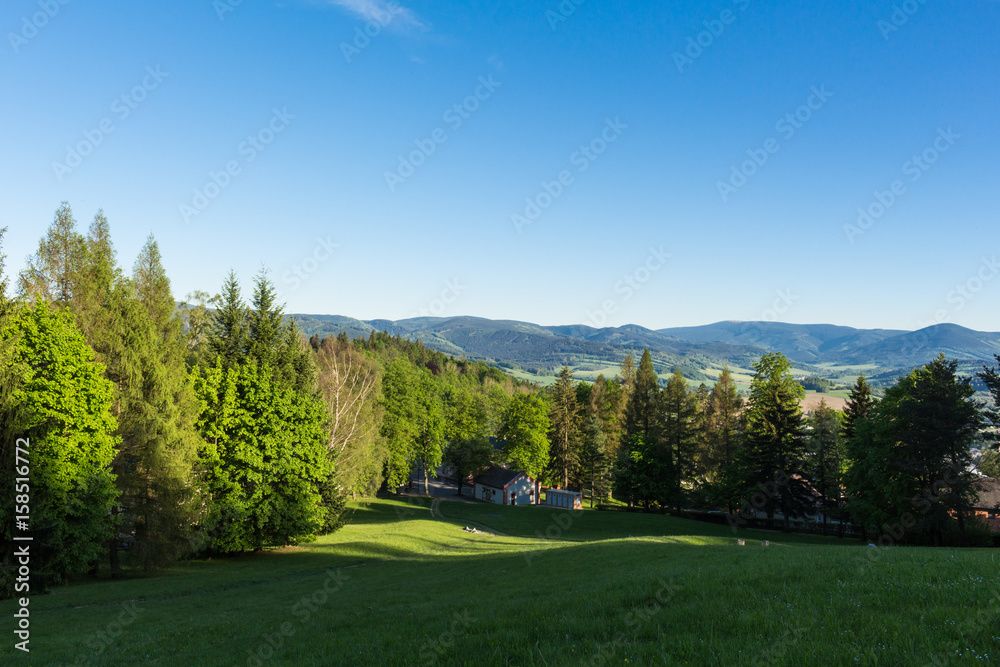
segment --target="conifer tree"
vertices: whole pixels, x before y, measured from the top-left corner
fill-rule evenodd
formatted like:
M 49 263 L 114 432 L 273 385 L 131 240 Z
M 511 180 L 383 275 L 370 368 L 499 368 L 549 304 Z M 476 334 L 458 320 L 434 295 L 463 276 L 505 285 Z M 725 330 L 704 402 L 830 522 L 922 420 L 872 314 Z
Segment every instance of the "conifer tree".
M 550 446 L 549 451 L 550 457 L 549 476 L 558 485 L 565 489 L 569 487 L 569 480 L 579 462 L 579 409 L 573 375 L 568 366 L 564 366 L 560 372 L 553 392 L 549 415 L 551 426 L 549 434 Z
M 262 268 L 254 280 L 254 292 L 251 301 L 248 319 L 248 356 L 262 364 L 276 369 L 279 365 L 281 352 L 285 339 L 282 334 L 283 305 L 277 303 L 277 294 L 273 284 L 268 277 L 267 270 Z
M 824 399 L 808 419 L 809 431 L 806 439 L 807 451 L 807 469 L 808 475 L 820 497 L 824 535 L 827 531 L 828 514 L 832 509 L 839 518 L 841 499 L 841 470 L 844 457 L 842 447 L 843 414 L 827 405 Z
M 616 492 L 625 497 L 631 506 L 634 501 L 641 501 L 648 511 L 652 502 L 667 495 L 667 489 L 672 488 L 673 471 L 670 459 L 661 439 L 662 433 L 659 410 L 659 382 L 652 362 L 650 351 L 646 349 L 634 374 L 627 368 L 628 358 L 623 369 L 624 376 L 632 377 L 628 400 L 625 407 L 622 434 L 622 442 L 616 461 Z
M 35 254 L 27 260 L 27 266 L 19 276 L 19 293 L 33 303 L 39 300 L 48 300 L 60 306 L 69 306 L 78 294 L 80 281 L 86 259 L 86 241 L 76 228 L 76 222 L 68 202 L 63 202 L 57 211 L 53 221 Z
M 686 380 L 679 370 L 675 370 L 660 396 L 659 406 L 662 422 L 663 457 L 673 474 L 671 481 L 673 487 L 666 491 L 661 501 L 664 505 L 671 501 L 674 505 L 676 515 L 680 514 L 685 482 L 693 484 L 696 474 L 701 418 L 697 396 L 689 392 Z
M 724 501 L 730 513 L 734 511 L 734 503 L 739 487 L 735 465 L 737 459 L 736 454 L 742 438 L 744 402 L 737 389 L 727 364 L 722 370 L 710 394 L 704 423 L 706 444 L 708 451 L 707 479 L 715 489 L 717 497 Z
M 746 416 L 746 445 L 741 451 L 741 471 L 744 497 L 761 490 L 767 498 L 763 508 L 772 520 L 777 509 L 781 511 L 785 531 L 790 530 L 790 518 L 803 515 L 809 508 L 811 495 L 803 469 L 804 457 L 803 418 L 800 403 L 805 390 L 791 377 L 789 361 L 781 353 L 769 353 L 764 355 L 754 366 L 755 374 L 752 380 Z
M 212 321 L 206 336 L 207 349 L 210 359 L 220 357 L 225 368 L 244 362 L 250 346 L 248 327 L 249 314 L 242 297 L 241 289 L 235 272 L 231 270 L 228 274 L 219 297 L 217 310 L 212 314 Z
M 864 375 L 860 374 L 852 388 L 844 410 L 843 434 L 846 439 L 853 437 L 856 423 L 860 420 L 866 418 L 871 412 L 874 402 L 870 388 Z

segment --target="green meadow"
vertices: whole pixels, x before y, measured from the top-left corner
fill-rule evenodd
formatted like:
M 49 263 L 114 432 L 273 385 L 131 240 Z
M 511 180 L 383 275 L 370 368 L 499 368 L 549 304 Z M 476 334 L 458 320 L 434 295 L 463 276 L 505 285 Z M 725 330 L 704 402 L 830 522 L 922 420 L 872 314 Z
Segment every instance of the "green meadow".
M 154 577 L 77 583 L 31 599 L 31 654 L 14 650 L 12 633 L 0 649 L 0 663 L 7 665 L 881 665 L 978 664 L 1000 660 L 1000 564 L 996 550 L 867 547 L 853 540 L 742 530 L 659 515 L 587 510 L 574 512 L 447 501 L 381 499 L 355 503 L 350 525 L 309 545 L 235 557 L 184 562 Z M 0 610 L 10 625 L 15 605 L 6 600 Z

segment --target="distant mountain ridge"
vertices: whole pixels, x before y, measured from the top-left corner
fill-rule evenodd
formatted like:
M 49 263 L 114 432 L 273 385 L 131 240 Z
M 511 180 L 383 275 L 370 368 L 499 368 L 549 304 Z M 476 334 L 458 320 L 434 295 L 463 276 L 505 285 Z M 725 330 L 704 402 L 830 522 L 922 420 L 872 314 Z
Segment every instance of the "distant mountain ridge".
M 913 332 L 883 329 L 857 329 L 839 325 L 725 321 L 701 326 L 652 330 L 636 325 L 596 328 L 585 325 L 544 326 L 526 322 L 469 317 L 422 317 L 394 321 L 380 319 L 365 321 L 343 316 L 295 314 L 296 322 L 306 335 L 334 335 L 344 332 L 351 338 L 367 337 L 375 330 L 423 341 L 426 346 L 449 354 L 525 368 L 548 368 L 585 363 L 619 364 L 627 353 L 636 354 L 649 347 L 659 367 L 681 367 L 687 376 L 697 379 L 703 370 L 720 368 L 723 363 L 746 368 L 764 352 L 779 351 L 802 368 L 809 369 L 818 364 L 871 365 L 887 370 L 920 366 L 943 352 L 949 359 L 990 362 L 1000 351 L 1000 333 L 979 332 L 952 324 L 939 324 Z

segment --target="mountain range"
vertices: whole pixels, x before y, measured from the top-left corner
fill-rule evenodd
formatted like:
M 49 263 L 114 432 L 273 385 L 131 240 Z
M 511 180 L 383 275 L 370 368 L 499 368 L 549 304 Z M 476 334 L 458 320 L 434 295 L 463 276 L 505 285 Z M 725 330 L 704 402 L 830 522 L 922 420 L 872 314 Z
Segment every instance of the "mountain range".
M 707 325 L 653 330 L 636 325 L 596 328 L 584 325 L 544 326 L 525 322 L 468 317 L 424 317 L 400 320 L 362 320 L 336 315 L 295 314 L 296 323 L 307 336 L 346 334 L 349 338 L 368 337 L 374 330 L 422 341 L 428 347 L 448 354 L 487 361 L 505 369 L 522 369 L 537 374 L 552 372 L 564 364 L 585 370 L 617 366 L 628 352 L 636 356 L 648 347 L 659 370 L 678 368 L 691 380 L 711 380 L 722 365 L 747 369 L 765 352 L 782 352 L 801 371 L 823 376 L 837 375 L 835 368 L 868 367 L 865 373 L 892 378 L 943 353 L 950 359 L 958 359 L 962 368 L 976 370 L 1000 353 L 1000 333 L 977 332 L 954 324 L 938 324 L 916 331 L 854 328 L 836 325 L 725 321 Z

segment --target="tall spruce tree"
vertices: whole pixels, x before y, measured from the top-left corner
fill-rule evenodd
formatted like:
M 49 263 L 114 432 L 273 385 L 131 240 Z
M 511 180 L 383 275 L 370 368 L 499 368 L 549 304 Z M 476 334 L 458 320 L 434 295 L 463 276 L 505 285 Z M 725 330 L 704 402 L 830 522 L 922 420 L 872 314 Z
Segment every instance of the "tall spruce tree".
M 686 379 L 679 370 L 675 370 L 660 396 L 659 406 L 662 422 L 662 439 L 666 456 L 673 474 L 668 495 L 661 500 L 662 504 L 673 503 L 675 513 L 679 516 L 685 493 L 685 485 L 693 486 L 697 471 L 697 454 L 700 441 L 700 423 L 701 417 L 697 396 L 689 391 Z
M 550 457 L 549 476 L 554 483 L 564 489 L 569 488 L 570 479 L 579 463 L 579 406 L 577 400 L 577 394 L 572 371 L 565 365 L 560 372 L 553 390 L 549 416 L 551 427 L 549 434 L 550 445 L 549 452 Z
M 746 445 L 741 450 L 740 472 L 742 476 L 744 497 L 762 490 L 766 498 L 763 508 L 770 520 L 778 510 L 782 513 L 784 530 L 790 530 L 790 519 L 805 514 L 810 508 L 812 496 L 804 471 L 803 417 L 800 403 L 805 391 L 792 377 L 788 360 L 781 353 L 769 353 L 764 355 L 754 366 L 755 374 L 752 380 L 746 416 Z
M 254 280 L 254 291 L 251 301 L 248 322 L 248 356 L 261 364 L 274 368 L 278 367 L 284 342 L 283 331 L 283 304 L 277 304 L 277 294 L 273 284 L 268 277 L 267 269 L 261 269 Z
M 742 439 L 744 402 L 738 391 L 727 364 L 722 370 L 710 394 L 704 422 L 706 446 L 708 450 L 706 477 L 716 497 L 726 504 L 729 512 L 733 512 L 739 486 L 738 474 L 734 466 L 737 460 L 737 451 Z
M 249 313 L 242 296 L 242 292 L 235 272 L 231 270 L 228 274 L 219 297 L 217 307 L 212 316 L 212 321 L 205 338 L 209 359 L 220 358 L 225 369 L 246 361 L 250 343 L 248 328 Z
M 624 413 L 622 435 L 622 444 L 617 455 L 615 472 L 617 493 L 625 497 L 630 506 L 637 501 L 642 502 L 647 511 L 653 501 L 667 494 L 666 489 L 672 488 L 673 470 L 661 440 L 661 427 L 659 409 L 659 382 L 652 362 L 650 351 L 646 349 L 634 374 L 624 365 L 623 374 L 633 377 Z
M 820 497 L 822 513 L 823 533 L 827 533 L 828 515 L 832 510 L 839 519 L 842 493 L 841 480 L 841 472 L 843 461 L 843 443 L 842 432 L 843 414 L 827 405 L 824 399 L 807 420 L 809 430 L 806 438 L 807 452 L 807 473 Z
M 853 437 L 856 423 L 869 415 L 874 404 L 871 388 L 868 384 L 864 375 L 860 373 L 852 388 L 844 410 L 843 435 L 846 440 Z

